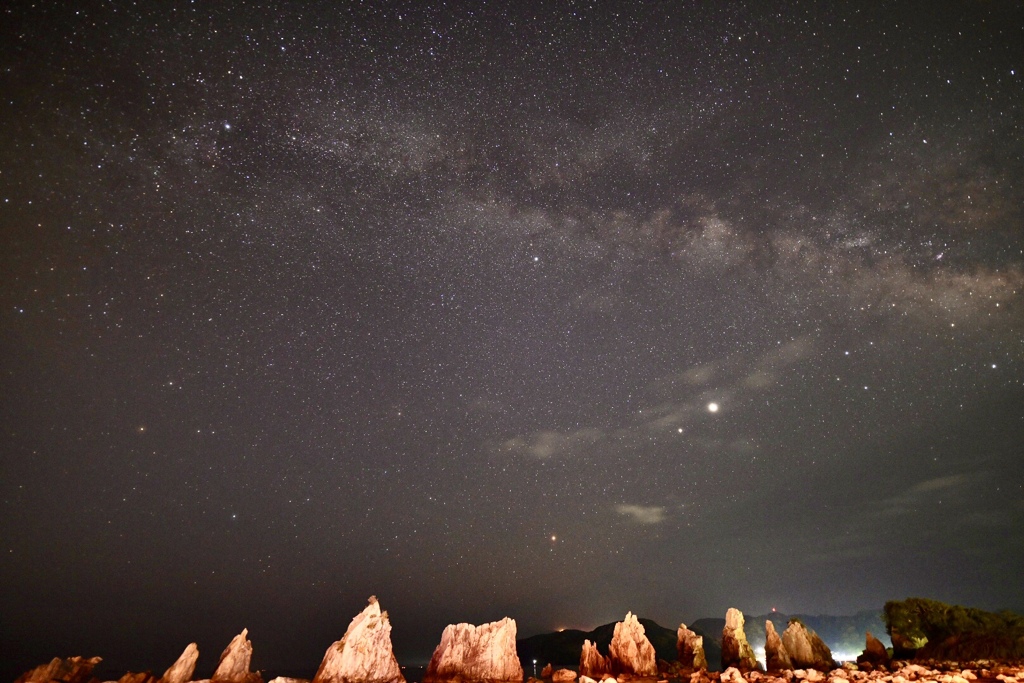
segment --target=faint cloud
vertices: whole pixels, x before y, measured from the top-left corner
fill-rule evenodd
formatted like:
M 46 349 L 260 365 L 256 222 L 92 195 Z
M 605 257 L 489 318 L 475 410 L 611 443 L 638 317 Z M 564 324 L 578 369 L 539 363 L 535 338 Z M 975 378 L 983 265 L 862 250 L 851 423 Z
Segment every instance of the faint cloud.
M 935 478 L 924 481 L 917 484 L 910 489 L 911 492 L 916 493 L 930 492 L 949 488 L 963 486 L 969 481 L 970 477 L 965 474 L 957 474 L 948 476 Z
M 685 371 L 682 375 L 683 382 L 693 385 L 702 385 L 706 384 L 712 380 L 714 376 L 714 367 L 711 365 L 704 365 L 691 368 Z
M 652 525 L 660 523 L 664 521 L 666 517 L 666 508 L 659 506 L 646 506 L 627 504 L 620 504 L 615 507 L 617 514 L 631 518 L 634 522 L 645 525 Z
M 596 443 L 604 437 L 604 432 L 596 428 L 584 428 L 569 432 L 562 432 L 551 430 L 542 430 L 530 435 L 513 437 L 500 444 L 499 450 L 514 454 L 527 455 L 539 459 L 543 459 L 575 453 L 582 448 Z

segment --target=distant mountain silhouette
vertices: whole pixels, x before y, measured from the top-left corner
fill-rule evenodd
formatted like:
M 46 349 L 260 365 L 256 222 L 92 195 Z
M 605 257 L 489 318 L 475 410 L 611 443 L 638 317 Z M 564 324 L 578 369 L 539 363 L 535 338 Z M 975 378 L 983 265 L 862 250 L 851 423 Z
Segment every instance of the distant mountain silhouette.
M 745 618 L 745 631 L 749 642 L 756 648 L 763 646 L 765 638 L 765 621 L 770 619 L 780 633 L 787 627 L 790 619 L 796 618 L 813 630 L 829 645 L 835 655 L 857 655 L 864 649 L 865 631 L 870 631 L 888 645 L 888 641 L 881 611 L 864 611 L 851 616 L 817 615 L 789 615 L 773 613 Z M 532 636 L 517 641 L 517 651 L 526 671 L 532 673 L 532 660 L 537 659 L 538 669 L 549 663 L 577 668 L 584 640 L 588 639 L 595 643 L 602 654 L 607 655 L 616 621 L 598 627 L 589 632 L 573 629 Z M 725 622 L 724 618 L 701 618 L 687 626 L 704 639 L 704 646 L 709 668 L 716 671 L 721 668 L 721 637 Z M 640 622 L 657 653 L 657 658 L 672 661 L 676 659 L 676 629 L 664 627 L 651 620 L 640 618 Z

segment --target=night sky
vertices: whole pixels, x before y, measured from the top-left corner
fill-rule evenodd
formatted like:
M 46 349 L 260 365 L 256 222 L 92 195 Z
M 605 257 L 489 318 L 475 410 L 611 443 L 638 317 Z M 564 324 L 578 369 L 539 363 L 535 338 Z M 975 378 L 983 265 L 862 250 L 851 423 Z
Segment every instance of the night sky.
M 412 665 L 428 658 L 446 623 L 516 617 L 521 637 L 561 627 L 594 627 L 633 611 L 670 627 L 738 607 L 749 613 L 850 613 L 914 594 L 989 609 L 1024 609 L 1024 3 L 1006 1 L 611 4 L 196 2 L 6 2 L 0 18 L 0 633 L 7 678 L 52 656 L 104 655 L 115 677 L 130 667 L 162 670 L 194 639 L 202 652 L 198 674 L 208 675 L 231 636 L 248 626 L 258 668 L 309 675 L 372 593 L 390 613 L 398 659 Z

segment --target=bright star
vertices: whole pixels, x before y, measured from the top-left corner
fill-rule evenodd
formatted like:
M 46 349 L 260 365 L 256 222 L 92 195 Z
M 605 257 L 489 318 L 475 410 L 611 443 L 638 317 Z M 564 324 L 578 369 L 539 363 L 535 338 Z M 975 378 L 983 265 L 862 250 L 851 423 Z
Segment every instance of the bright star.
M 708 403 L 707 408 L 708 412 L 714 413 L 718 412 L 719 408 L 719 404 L 715 403 L 716 402 L 714 402 Z

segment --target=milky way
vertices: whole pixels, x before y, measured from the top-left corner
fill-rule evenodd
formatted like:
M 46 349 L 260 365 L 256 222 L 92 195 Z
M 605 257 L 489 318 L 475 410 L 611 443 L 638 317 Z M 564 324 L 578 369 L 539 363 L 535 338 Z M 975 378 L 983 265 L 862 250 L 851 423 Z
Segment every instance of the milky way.
M 849 613 L 915 594 L 990 609 L 1024 609 L 1024 185 L 1024 9 L 1019 2 L 932 2 L 920 13 L 907 3 L 742 5 L 565 3 L 532 10 L 474 3 L 66 3 L 12 3 L 3 11 L 0 185 L 0 395 L 0 600 L 3 658 L 19 671 L 53 656 L 100 654 L 123 669 L 165 667 L 190 640 L 200 641 L 200 674 L 240 628 L 249 627 L 259 668 L 309 674 L 371 593 L 389 610 L 402 663 L 427 658 L 445 623 L 516 617 L 521 636 L 566 626 L 591 628 L 633 611 L 670 627 L 735 606 L 753 612 Z

